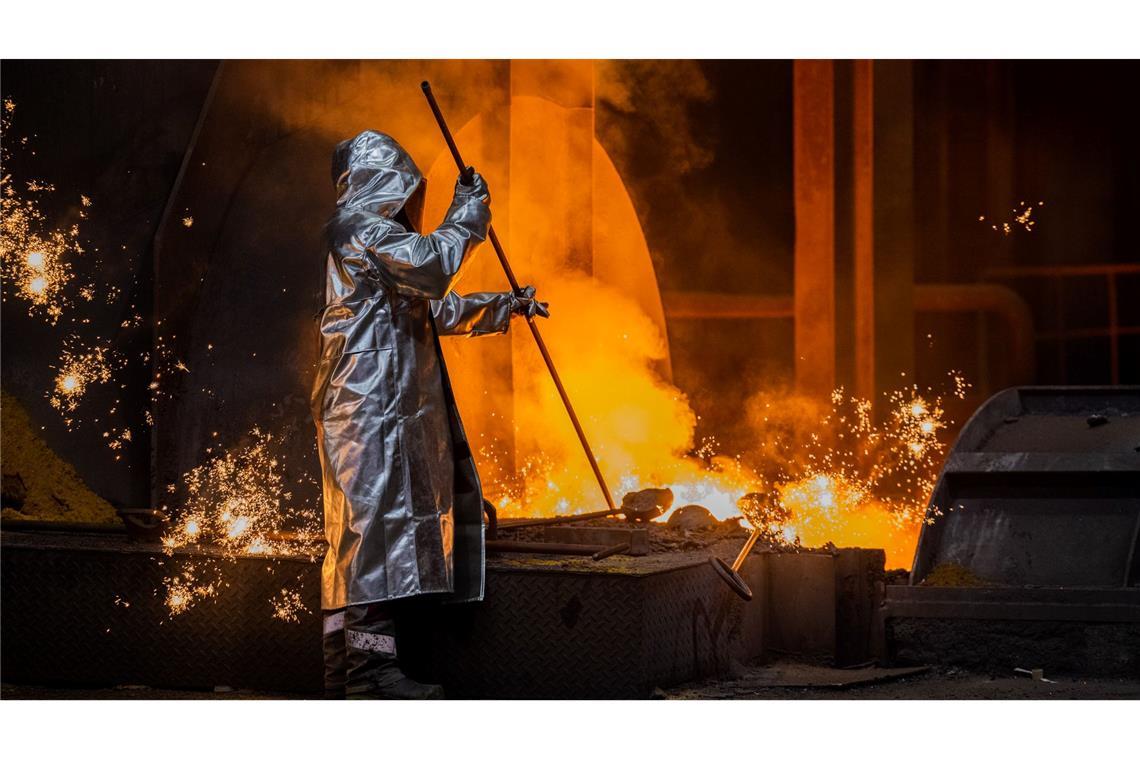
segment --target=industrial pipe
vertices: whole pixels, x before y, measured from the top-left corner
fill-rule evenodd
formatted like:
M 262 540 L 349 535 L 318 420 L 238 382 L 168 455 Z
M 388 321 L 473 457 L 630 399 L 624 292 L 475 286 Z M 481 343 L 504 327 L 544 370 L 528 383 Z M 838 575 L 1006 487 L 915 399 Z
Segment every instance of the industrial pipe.
M 914 288 L 914 308 L 916 312 L 952 313 L 957 312 L 985 312 L 995 315 L 1005 323 L 1010 342 L 1007 358 L 1011 368 L 1010 385 L 1018 385 L 1031 382 L 1035 372 L 1035 338 L 1033 318 L 1030 308 L 1023 298 L 1010 288 L 1001 285 L 986 283 L 956 283 L 952 284 L 916 284 Z

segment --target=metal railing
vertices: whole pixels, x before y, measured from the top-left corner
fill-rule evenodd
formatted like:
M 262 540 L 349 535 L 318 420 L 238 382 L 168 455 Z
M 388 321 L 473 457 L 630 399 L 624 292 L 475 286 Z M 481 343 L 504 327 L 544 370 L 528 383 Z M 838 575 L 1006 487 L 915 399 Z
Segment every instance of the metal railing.
M 1012 266 L 992 268 L 984 272 L 985 279 L 1018 280 L 1043 278 L 1054 281 L 1054 299 L 1057 324 L 1056 329 L 1037 332 L 1035 338 L 1038 343 L 1051 341 L 1056 343 L 1062 382 L 1067 379 L 1065 353 L 1069 342 L 1076 339 L 1105 338 L 1109 339 L 1110 363 L 1110 380 L 1112 384 L 1120 384 L 1120 340 L 1121 336 L 1140 335 L 1140 325 L 1121 325 L 1120 320 L 1120 306 L 1118 294 L 1118 280 L 1121 276 L 1140 275 L 1140 263 L 1127 264 Z M 1105 323 L 1103 327 L 1070 327 L 1066 326 L 1065 285 L 1068 280 L 1101 276 L 1106 280 Z
M 914 289 L 914 310 L 920 313 L 974 313 L 992 316 L 1005 326 L 1008 350 L 1002 355 L 1011 384 L 1031 383 L 1035 373 L 1034 328 L 1033 316 L 1027 303 L 1011 288 L 991 283 L 944 283 L 940 284 L 915 284 Z M 794 299 L 792 295 L 756 295 L 687 291 L 663 291 L 661 295 L 666 317 L 673 319 L 795 319 Z M 986 351 L 983 341 L 979 346 L 979 351 Z

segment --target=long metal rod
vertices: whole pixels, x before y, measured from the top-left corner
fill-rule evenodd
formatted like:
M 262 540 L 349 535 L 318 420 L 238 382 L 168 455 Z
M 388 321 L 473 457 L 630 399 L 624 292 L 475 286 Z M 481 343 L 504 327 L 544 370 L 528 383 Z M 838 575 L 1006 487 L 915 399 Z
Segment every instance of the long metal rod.
M 578 418 L 533 317 L 526 314 L 526 321 L 568 414 L 605 499 L 609 511 L 616 512 L 617 508 L 610 491 L 606 483 Z M 465 183 L 470 181 L 467 164 L 463 160 L 431 89 L 429 82 L 424 81 L 421 86 L 434 116 Z M 517 295 L 521 294 L 521 289 L 493 227 L 489 226 L 488 236 L 505 273 L 511 288 Z
M 505 529 L 564 524 L 577 522 L 600 518 L 608 518 L 618 513 L 613 510 L 602 510 L 591 512 L 540 518 L 504 518 L 499 522 L 499 526 Z

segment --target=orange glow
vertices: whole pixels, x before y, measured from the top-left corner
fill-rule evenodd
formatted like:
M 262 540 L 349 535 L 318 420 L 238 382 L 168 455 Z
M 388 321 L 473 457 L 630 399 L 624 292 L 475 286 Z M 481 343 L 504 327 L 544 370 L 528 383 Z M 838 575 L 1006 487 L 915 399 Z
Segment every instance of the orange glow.
M 541 298 L 551 303 L 552 318 L 538 323 L 615 499 L 640 488 L 669 487 L 675 492 L 674 508 L 697 502 L 722 519 L 741 516 L 737 501 L 749 492 L 775 491 L 788 514 L 782 523 L 764 525 L 776 540 L 808 547 L 825 545 L 883 547 L 890 567 L 909 567 L 941 447 L 935 436 L 944 425 L 937 398 L 910 392 L 888 398 L 889 418 L 879 426 L 871 421 L 871 404 L 836 391 L 829 404 L 787 394 L 758 394 L 749 403 L 765 400 L 788 416 L 775 425 L 751 408 L 757 445 L 734 456 L 717 455 L 716 447 L 695 439 L 697 418 L 684 393 L 672 384 L 667 339 L 649 250 L 621 177 L 601 146 L 574 155 L 578 115 L 541 98 L 512 98 L 509 167 L 491 147 L 481 118 L 456 132 L 468 161 L 478 165 L 493 189 L 510 185 L 509 199 L 498 196 L 495 221 L 520 282 L 535 285 Z M 476 452 L 486 491 L 504 517 L 560 515 L 605 508 L 602 496 L 562 404 L 526 326 L 516 320 L 510 337 L 443 341 L 457 397 Z M 505 278 L 492 250 L 482 249 L 460 283 L 459 292 L 505 289 Z M 429 171 L 428 226 L 439 220 L 449 200 L 455 168 L 442 153 Z
M 781 503 L 791 514 L 783 533 L 785 539 L 809 547 L 815 547 L 830 543 L 848 547 L 883 548 L 886 553 L 886 568 L 910 568 L 921 522 L 909 514 L 890 511 L 889 506 L 877 500 L 862 486 L 851 482 L 843 475 L 830 473 L 809 475 L 778 487 Z

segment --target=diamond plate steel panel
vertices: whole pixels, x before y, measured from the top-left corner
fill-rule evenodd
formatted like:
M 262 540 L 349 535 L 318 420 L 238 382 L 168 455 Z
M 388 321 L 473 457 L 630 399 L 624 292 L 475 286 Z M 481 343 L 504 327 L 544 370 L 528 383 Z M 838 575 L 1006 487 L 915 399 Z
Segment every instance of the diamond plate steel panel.
M 660 558 L 616 558 L 593 564 L 540 556 L 489 562 L 486 601 L 468 605 L 440 605 L 423 599 L 407 601 L 399 610 L 399 649 L 413 675 L 443 683 L 450 696 L 476 698 L 636 698 L 649 696 L 654 689 L 725 671 L 732 660 L 755 657 L 762 653 L 765 599 L 745 604 L 723 585 L 701 555 Z M 172 619 L 163 604 L 162 579 L 178 563 L 195 559 L 191 554 L 167 558 L 155 549 L 110 539 L 4 534 L 2 563 L 3 622 L 2 665 L 6 681 L 46 684 L 107 685 L 134 683 L 173 688 L 209 689 L 217 686 L 316 693 L 321 689 L 320 620 L 314 614 L 293 625 L 273 618 L 270 603 L 286 573 L 290 581 L 300 573 L 304 600 L 311 610 L 318 609 L 319 564 L 296 560 L 242 559 L 228 568 L 229 587 L 221 594 Z M 752 557 L 744 568 L 745 577 L 758 592 L 766 589 L 763 558 Z

